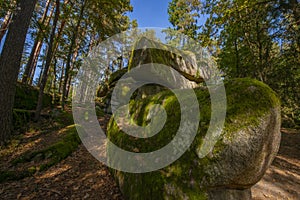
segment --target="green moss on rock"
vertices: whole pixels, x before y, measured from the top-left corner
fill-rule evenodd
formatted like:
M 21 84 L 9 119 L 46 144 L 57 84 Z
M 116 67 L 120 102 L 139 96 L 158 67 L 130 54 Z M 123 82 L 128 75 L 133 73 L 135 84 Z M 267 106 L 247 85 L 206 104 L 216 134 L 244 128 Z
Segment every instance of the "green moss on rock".
M 239 145 L 239 142 L 244 145 L 243 141 L 232 141 L 237 139 L 242 131 L 251 134 L 254 132 L 248 131 L 258 127 L 262 129 L 266 127 L 270 128 L 269 123 L 280 123 L 278 119 L 280 103 L 275 93 L 266 85 L 258 81 L 246 78 L 247 79 L 236 79 L 224 82 L 227 96 L 227 111 L 224 129 L 211 154 L 203 158 L 198 157 L 197 150 L 202 143 L 210 122 L 211 112 L 210 95 L 208 90 L 202 88 L 194 89 L 199 103 L 200 113 L 200 117 L 199 128 L 195 139 L 187 152 L 179 159 L 169 166 L 155 172 L 139 174 L 131 174 L 112 170 L 119 183 L 121 189 L 125 197 L 132 200 L 139 199 L 208 199 L 208 191 L 210 187 L 220 187 L 219 183 L 219 179 L 227 179 L 224 183 L 223 187 L 231 187 L 243 188 L 243 181 L 235 180 L 236 173 L 233 168 L 232 180 L 227 180 L 230 173 L 223 176 L 221 168 L 216 170 L 213 168 L 227 167 L 227 155 L 223 155 L 224 152 L 230 152 L 231 145 Z M 150 105 L 159 104 L 163 106 L 167 113 L 167 120 L 163 129 L 156 135 L 150 138 L 144 139 L 139 139 L 128 135 L 120 130 L 113 117 L 111 119 L 108 126 L 108 136 L 111 141 L 122 149 L 133 152 L 150 152 L 160 149 L 171 141 L 177 132 L 180 122 L 180 106 L 174 94 L 168 91 L 166 91 L 139 101 L 130 101 L 130 110 L 132 121 L 139 125 L 144 126 L 148 125 L 147 116 L 149 111 Z M 245 170 L 251 171 L 253 167 L 251 164 L 245 163 Z M 258 153 L 252 159 L 258 162 L 261 155 Z M 259 164 L 266 164 L 262 162 L 269 162 L 272 158 L 268 157 Z M 269 117 L 274 111 L 274 117 Z M 276 146 L 279 141 L 275 141 Z M 252 153 L 252 148 L 248 151 Z M 246 158 L 243 154 L 241 158 Z M 251 147 L 245 146 L 246 149 Z M 268 133 L 264 133 L 269 137 Z M 231 169 L 223 169 L 229 171 Z
M 129 60 L 128 69 L 129 71 L 134 68 L 140 65 L 152 63 L 156 63 L 164 65 L 169 66 L 177 71 L 183 76 L 187 79 L 196 83 L 200 83 L 204 82 L 204 78 L 200 77 L 199 71 L 197 67 L 193 62 L 193 53 L 189 51 L 181 51 L 171 46 L 165 45 L 159 42 L 149 39 L 145 37 L 141 37 L 135 44 L 132 50 L 130 59 Z M 164 73 L 166 72 L 161 72 L 159 68 L 156 69 L 158 74 Z
M 19 109 L 28 110 L 32 110 L 36 109 L 36 105 L 37 105 L 39 91 L 38 88 L 32 86 L 26 85 L 19 83 L 17 83 L 16 86 L 16 92 L 15 97 L 14 108 Z M 52 105 L 52 96 L 48 94 L 44 94 L 43 103 L 43 107 L 48 107 Z

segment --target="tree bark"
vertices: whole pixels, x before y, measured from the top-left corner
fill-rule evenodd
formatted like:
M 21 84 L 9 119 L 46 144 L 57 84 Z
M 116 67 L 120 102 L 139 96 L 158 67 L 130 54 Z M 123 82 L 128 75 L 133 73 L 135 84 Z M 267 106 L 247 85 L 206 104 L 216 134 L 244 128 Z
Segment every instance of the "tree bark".
M 65 62 L 63 62 L 61 70 L 60 78 L 59 83 L 58 92 L 61 96 L 62 92 L 62 88 L 64 77 Z
M 55 58 L 53 69 L 53 72 L 54 76 L 52 85 L 53 93 L 53 103 L 55 103 L 56 97 L 56 90 L 57 78 L 56 73 L 57 75 L 57 58 Z
M 44 34 L 45 30 L 39 29 L 39 30 L 35 39 L 34 45 L 33 45 L 29 59 L 26 65 L 24 73 L 22 79 L 22 83 L 27 84 L 33 83 L 32 82 L 32 80 L 34 75 L 35 69 L 34 69 L 36 65 L 38 57 L 40 53 L 44 38 Z M 47 15 L 50 5 L 51 0 L 48 0 L 46 4 L 45 10 L 41 19 L 41 23 L 46 25 L 47 26 L 49 25 L 51 16 L 52 16 L 54 9 L 50 12 L 50 16 L 47 21 L 46 19 Z
M 76 47 L 73 54 L 71 64 L 70 71 L 72 72 L 74 69 L 74 63 L 75 63 L 79 53 L 79 50 L 81 46 L 80 42 L 74 43 L 76 43 Z M 70 91 L 72 80 L 72 76 L 73 75 L 69 76 L 67 84 L 66 96 L 65 99 L 67 99 L 69 97 Z M 85 36 L 87 28 L 87 27 L 86 25 L 81 34 L 82 38 L 83 37 Z
M 17 0 L 17 6 L 18 8 L 14 14 L 12 21 L 10 25 L 0 58 L 0 92 L 1 96 L 0 101 L 0 143 L 4 144 L 3 143 L 10 137 L 12 129 L 12 121 L 14 100 L 17 80 L 21 62 L 23 50 L 27 32 L 30 22 L 37 0 Z
M 53 55 L 53 46 L 55 34 L 56 29 L 59 16 L 60 12 L 60 0 L 56 0 L 56 8 L 55 15 L 52 27 L 50 38 L 47 55 L 46 62 L 44 69 L 40 86 L 38 100 L 35 115 L 35 121 L 38 121 L 40 118 L 40 116 L 42 108 L 42 103 L 43 99 L 44 91 L 47 81 L 48 77 L 48 73 L 52 59 Z
M 44 58 L 43 60 L 40 71 L 39 76 L 37 83 L 37 86 L 40 87 L 43 73 L 46 60 Z M 46 53 L 45 54 L 49 53 L 48 52 L 48 46 L 47 46 L 45 51 Z

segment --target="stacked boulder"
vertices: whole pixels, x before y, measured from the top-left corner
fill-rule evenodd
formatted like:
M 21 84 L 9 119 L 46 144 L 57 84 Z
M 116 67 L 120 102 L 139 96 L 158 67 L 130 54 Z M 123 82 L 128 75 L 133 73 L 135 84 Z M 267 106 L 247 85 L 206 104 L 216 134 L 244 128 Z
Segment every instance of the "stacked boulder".
M 198 67 L 197 68 L 196 60 L 192 53 L 188 51 L 179 51 L 176 49 L 146 38 L 147 37 L 141 37 L 141 39 L 134 45 L 129 62 L 128 67 L 116 71 L 111 74 L 107 83 L 100 85 L 97 94 L 105 104 L 105 112 L 111 113 L 110 105 L 112 93 L 117 83 L 122 76 L 136 68 L 145 65 L 149 65 L 149 71 L 145 70 L 139 76 L 134 78 L 135 82 L 148 80 L 165 83 L 167 87 L 160 85 L 148 84 L 138 89 L 133 96 L 134 99 L 138 99 L 155 94 L 168 88 L 195 88 L 200 86 L 198 85 L 204 82 Z M 176 85 L 172 84 L 165 78 L 164 74 L 173 73 L 177 72 L 185 78 L 177 78 L 175 81 Z M 170 70 L 162 70 L 157 64 L 170 67 Z
M 164 199 L 205 199 L 216 200 L 251 199 L 251 187 L 259 181 L 262 177 L 274 158 L 278 150 L 280 141 L 280 102 L 274 92 L 265 84 L 249 78 L 228 80 L 224 82 L 226 93 L 227 105 L 225 123 L 220 136 L 210 153 L 204 156 L 199 156 L 199 149 L 203 145 L 205 136 L 210 125 L 211 117 L 211 104 L 210 99 L 211 91 L 204 87 L 198 87 L 203 80 L 198 74 L 197 68 L 188 57 L 179 56 L 174 53 L 154 48 L 146 49 L 142 48 L 146 42 L 148 47 L 150 41 L 143 39 L 136 45 L 142 45 L 132 55 L 128 69 L 147 63 L 158 63 L 170 66 L 191 82 L 186 82 L 188 86 L 194 88 L 200 110 L 199 116 L 200 120 L 196 136 L 189 148 L 181 157 L 170 165 L 156 171 L 144 173 L 130 173 L 114 170 L 112 172 L 116 179 L 125 198 L 130 200 L 147 199 L 159 200 Z M 129 105 L 129 109 L 132 121 L 141 126 L 145 126 L 149 123 L 147 119 L 150 105 L 154 102 L 161 105 L 167 113 L 167 120 L 161 131 L 153 137 L 147 138 L 136 138 L 125 133 L 117 124 L 113 115 L 108 125 L 108 136 L 110 141 L 122 149 L 132 152 L 141 153 L 152 152 L 164 147 L 174 138 L 181 120 L 180 106 L 175 95 L 164 87 L 160 90 L 154 89 L 150 85 L 146 88 L 141 88 L 139 92 L 145 94 L 132 99 Z M 112 160 L 117 159 L 117 155 L 110 154 Z M 215 92 L 218 92 L 218 86 L 216 86 Z

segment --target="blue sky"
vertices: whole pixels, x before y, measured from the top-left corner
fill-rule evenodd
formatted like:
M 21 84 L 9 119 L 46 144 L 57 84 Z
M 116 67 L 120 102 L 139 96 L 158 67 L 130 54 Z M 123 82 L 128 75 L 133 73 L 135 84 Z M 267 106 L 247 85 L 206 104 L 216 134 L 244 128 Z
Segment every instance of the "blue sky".
M 133 7 L 133 12 L 128 14 L 128 16 L 132 19 L 137 19 L 137 20 L 139 27 L 160 27 L 164 28 L 172 26 L 171 25 L 168 20 L 168 15 L 167 11 L 168 7 L 168 3 L 172 0 L 131 0 L 131 3 Z

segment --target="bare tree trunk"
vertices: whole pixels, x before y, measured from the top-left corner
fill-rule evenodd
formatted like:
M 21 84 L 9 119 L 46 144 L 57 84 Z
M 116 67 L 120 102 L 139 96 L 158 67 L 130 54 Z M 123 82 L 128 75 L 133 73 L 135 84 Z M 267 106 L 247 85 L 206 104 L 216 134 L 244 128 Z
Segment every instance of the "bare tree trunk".
M 53 54 L 54 56 L 58 48 L 61 36 L 62 36 L 63 31 L 65 27 L 66 22 L 69 16 L 68 14 L 66 17 L 62 19 L 60 23 L 60 28 L 59 26 L 58 31 L 55 37 L 56 38 L 53 51 Z M 62 70 L 59 85 L 58 89 L 58 93 L 61 94 L 62 79 L 63 75 L 64 68 L 64 64 L 63 63 Z M 57 72 L 56 68 L 57 60 L 55 60 L 56 62 L 54 68 L 55 72 L 54 70 L 55 83 L 56 81 L 56 70 Z M 65 0 L 63 6 L 64 6 L 68 5 L 69 1 L 70 0 Z M 71 9 L 74 5 L 75 4 L 71 4 Z M 54 91 L 54 95 L 56 96 L 56 94 Z M 54 97 L 54 101 L 56 98 L 57 97 Z
M 1 96 L 0 101 L 0 143 L 4 144 L 3 143 L 10 137 L 12 129 L 12 118 L 14 101 L 16 86 L 22 55 L 23 50 L 27 32 L 30 22 L 37 0 L 21 0 L 17 1 L 18 8 L 14 14 L 12 21 L 10 25 L 0 58 L 0 92 Z
M 65 105 L 67 90 L 67 86 L 69 78 L 72 58 L 74 45 L 75 45 L 79 30 L 81 21 L 83 17 L 85 6 L 85 0 L 83 0 L 82 3 L 80 13 L 75 29 L 71 38 L 71 42 L 70 47 L 68 53 L 67 61 L 66 64 L 64 81 L 63 86 L 63 90 L 61 102 L 62 108 L 63 111 L 65 109 Z
M 64 62 L 62 66 L 60 78 L 59 86 L 58 91 L 59 89 L 58 93 L 61 94 L 62 94 L 62 87 L 64 78 L 64 74 L 65 62 Z
M 43 97 L 44 93 L 44 89 L 46 85 L 48 77 L 48 73 L 52 59 L 53 55 L 53 46 L 55 34 L 56 29 L 59 16 L 60 12 L 60 0 L 56 0 L 56 8 L 55 15 L 52 27 L 48 49 L 45 67 L 44 70 L 41 81 L 39 93 L 37 105 L 35 115 L 35 121 L 38 121 L 40 118 L 40 113 L 41 115 Z
M 46 60 L 44 58 L 41 66 L 41 69 L 39 74 L 38 83 L 37 81 L 37 85 L 39 88 L 41 83 L 42 77 L 42 75 L 43 73 Z M 48 52 L 48 46 L 47 46 L 45 51 L 46 53 L 45 54 L 49 53 Z
M 36 51 L 35 51 L 33 60 L 30 67 L 29 74 L 27 82 L 24 83 L 31 85 L 32 85 L 35 73 L 38 60 L 43 44 L 43 41 L 39 41 L 38 45 L 37 46 Z
M 79 41 L 76 45 L 76 47 L 74 51 L 74 53 L 72 57 L 71 66 L 70 71 L 73 71 L 74 69 L 74 64 L 78 56 L 78 54 L 80 47 L 81 43 L 80 45 Z M 72 79 L 74 77 L 70 76 L 69 77 L 67 85 L 66 96 L 66 100 L 69 96 L 70 90 Z M 85 27 L 82 32 L 81 34 L 83 37 L 86 33 L 86 28 L 88 27 Z
M 57 79 L 56 75 L 57 71 L 57 59 L 55 58 L 53 69 L 53 73 L 54 75 L 52 89 L 53 89 L 53 93 L 52 97 L 53 95 L 53 101 L 52 99 L 53 103 L 55 103 L 56 97 L 56 85 Z
M 7 30 L 12 18 L 12 12 L 10 11 L 8 11 L 0 28 L 0 45 L 1 43 L 1 42 Z
M 67 85 L 66 94 L 65 100 L 66 99 L 67 100 L 68 99 L 71 86 L 72 76 L 69 76 Z
M 40 29 L 37 34 L 35 41 L 30 54 L 29 59 L 25 68 L 25 70 L 22 79 L 22 83 L 27 84 L 32 83 L 32 80 L 34 76 L 36 64 L 40 53 L 41 49 L 43 43 L 45 30 Z M 50 5 L 51 0 L 48 0 L 46 4 L 45 10 L 41 19 L 42 22 L 41 23 L 47 26 L 49 25 L 50 21 L 51 18 L 54 11 L 54 7 L 52 10 L 48 19 L 47 20 L 47 15 Z

